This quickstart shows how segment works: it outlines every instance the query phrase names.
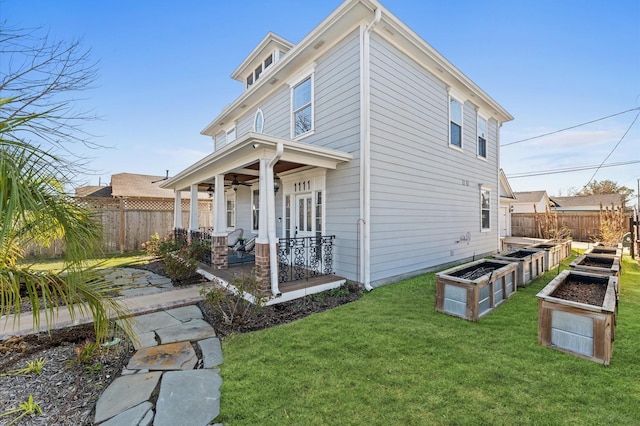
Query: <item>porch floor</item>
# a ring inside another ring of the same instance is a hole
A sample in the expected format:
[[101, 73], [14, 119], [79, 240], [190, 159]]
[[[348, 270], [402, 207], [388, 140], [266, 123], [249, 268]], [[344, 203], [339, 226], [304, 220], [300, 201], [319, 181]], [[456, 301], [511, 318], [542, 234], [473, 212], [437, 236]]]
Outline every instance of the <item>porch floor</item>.
[[[291, 300], [315, 293], [338, 287], [346, 282], [346, 278], [335, 275], [324, 275], [322, 276], [309, 278], [305, 280], [300, 280], [289, 282], [279, 283], [279, 290], [283, 296], [273, 299], [269, 304]], [[226, 269], [216, 269], [206, 264], [200, 263], [200, 269], [224, 281], [229, 284], [232, 284], [235, 278], [244, 275], [250, 274], [254, 266], [253, 261], [241, 264], [232, 264]], [[269, 292], [268, 296], [272, 295]]]

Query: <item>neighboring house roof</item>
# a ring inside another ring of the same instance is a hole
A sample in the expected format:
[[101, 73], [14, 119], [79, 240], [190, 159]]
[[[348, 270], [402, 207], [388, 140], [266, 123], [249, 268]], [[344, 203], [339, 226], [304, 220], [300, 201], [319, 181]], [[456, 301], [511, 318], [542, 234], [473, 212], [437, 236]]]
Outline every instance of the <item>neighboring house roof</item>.
[[601, 205], [604, 207], [611, 207], [612, 203], [616, 207], [624, 205], [624, 200], [622, 194], [600, 194], [598, 195], [563, 197], [552, 197], [551, 200], [556, 210], [589, 211], [599, 211]]
[[516, 200], [516, 196], [511, 187], [503, 170], [504, 169], [500, 169], [499, 174], [500, 198], [506, 201]]
[[545, 189], [540, 191], [515, 192], [516, 200], [517, 203], [536, 203], [544, 200], [545, 198], [548, 199], [547, 193]]
[[[469, 96], [480, 109], [499, 123], [513, 120], [512, 116], [500, 105], [470, 79], [423, 39], [375, 0], [346, 0], [332, 13], [299, 42], [291, 47], [284, 57], [272, 66], [268, 78], [262, 78], [253, 84], [250, 90], [246, 90], [200, 133], [213, 137], [245, 114], [247, 110], [253, 108], [267, 96], [283, 85], [287, 85], [301, 73], [301, 67], [307, 67], [349, 32], [356, 31], [363, 22], [372, 23], [371, 29], [405, 52], [410, 57], [454, 90]], [[239, 80], [242, 71], [246, 71], [266, 45], [275, 38], [275, 34], [268, 34], [260, 44], [234, 72], [232, 77]]]
[[[171, 199], [175, 198], [173, 189], [164, 189], [159, 185], [168, 179], [164, 176], [160, 176], [126, 173], [112, 174], [110, 186], [88, 186], [76, 188], [76, 197], [110, 197], [145, 198], [156, 198]], [[208, 194], [200, 191], [198, 199], [209, 199]], [[181, 198], [186, 199], [190, 199], [190, 192], [184, 191]]]

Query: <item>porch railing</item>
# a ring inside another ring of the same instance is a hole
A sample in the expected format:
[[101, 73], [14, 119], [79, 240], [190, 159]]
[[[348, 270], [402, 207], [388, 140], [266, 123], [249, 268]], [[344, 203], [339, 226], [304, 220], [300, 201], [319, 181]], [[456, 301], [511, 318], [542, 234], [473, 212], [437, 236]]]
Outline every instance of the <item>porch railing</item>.
[[279, 238], [279, 282], [287, 282], [301, 280], [307, 280], [314, 277], [333, 274], [333, 248], [335, 236], [329, 236], [304, 237], [290, 238]]
[[210, 266], [212, 263], [212, 238], [210, 232], [206, 232], [190, 231], [191, 244], [197, 244], [199, 245], [197, 253], [199, 261], [206, 264]]

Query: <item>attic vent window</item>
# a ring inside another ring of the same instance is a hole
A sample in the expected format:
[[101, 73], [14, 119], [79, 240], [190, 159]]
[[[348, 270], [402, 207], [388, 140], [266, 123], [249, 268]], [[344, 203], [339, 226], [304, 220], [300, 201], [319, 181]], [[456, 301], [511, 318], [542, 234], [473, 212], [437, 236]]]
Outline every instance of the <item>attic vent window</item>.
[[251, 87], [253, 84], [253, 73], [249, 75], [246, 80], [247, 86], [247, 88]]
[[[255, 69], [252, 73], [247, 76], [246, 81], [246, 89], [249, 89], [253, 84], [257, 82], [260, 77], [263, 73], [265, 71], [274, 64], [274, 53], [270, 53]], [[277, 61], [277, 54], [275, 58]]]
[[273, 54], [271, 54], [265, 59], [264, 63], [264, 67], [265, 69], [269, 67], [273, 62]]

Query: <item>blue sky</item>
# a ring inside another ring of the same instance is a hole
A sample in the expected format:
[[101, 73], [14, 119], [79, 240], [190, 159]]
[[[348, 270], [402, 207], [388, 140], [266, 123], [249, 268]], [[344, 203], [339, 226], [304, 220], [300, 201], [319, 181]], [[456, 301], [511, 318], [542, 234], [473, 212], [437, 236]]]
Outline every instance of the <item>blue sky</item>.
[[[0, 0], [0, 19], [15, 27], [43, 26], [58, 40], [84, 39], [99, 67], [98, 87], [84, 93], [82, 108], [93, 110], [103, 120], [88, 123], [85, 129], [98, 136], [95, 141], [111, 149], [82, 152], [94, 158], [90, 166], [97, 171], [82, 184], [107, 183], [111, 174], [123, 172], [163, 175], [168, 168], [173, 175], [212, 151], [211, 141], [199, 132], [242, 92], [242, 84], [228, 77], [269, 30], [297, 43], [340, 4], [340, 0], [308, 1], [277, 0], [263, 1], [172, 1]], [[461, 0], [453, 2], [385, 0], [383, 4], [516, 117], [502, 127], [503, 144], [561, 129], [640, 106], [640, 3], [636, 0], [547, 0], [525, 1], [501, 0]], [[640, 118], [622, 141], [638, 110], [547, 137], [501, 148], [501, 165], [507, 174], [600, 164], [620, 141], [607, 163], [640, 160]], [[545, 189], [552, 195], [565, 195], [570, 188], [582, 188], [596, 170], [509, 179], [514, 191]], [[640, 164], [600, 169], [594, 179], [610, 179], [635, 189], [640, 173]]]

